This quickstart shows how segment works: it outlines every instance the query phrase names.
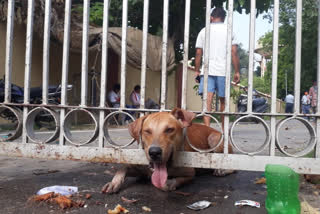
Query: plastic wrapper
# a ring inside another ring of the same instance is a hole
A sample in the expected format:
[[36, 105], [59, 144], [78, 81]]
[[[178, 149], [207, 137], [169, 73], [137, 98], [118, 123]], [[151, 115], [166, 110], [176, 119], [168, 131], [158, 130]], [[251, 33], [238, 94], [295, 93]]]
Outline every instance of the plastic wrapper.
[[187, 206], [189, 209], [196, 210], [201, 210], [207, 208], [211, 205], [211, 202], [207, 201], [199, 201], [197, 202], [196, 202], [192, 204]]
[[249, 200], [239, 200], [241, 201], [236, 201], [235, 204], [235, 206], [248, 206], [260, 208], [260, 203], [255, 201]]

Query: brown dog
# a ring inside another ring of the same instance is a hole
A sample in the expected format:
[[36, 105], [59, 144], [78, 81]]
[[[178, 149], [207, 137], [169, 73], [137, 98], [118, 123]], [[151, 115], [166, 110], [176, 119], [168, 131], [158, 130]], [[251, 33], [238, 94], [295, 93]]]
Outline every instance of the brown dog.
[[[195, 116], [194, 113], [179, 109], [177, 108], [170, 112], [161, 112], [147, 115], [138, 119], [129, 125], [129, 131], [132, 137], [142, 144], [147, 158], [150, 162], [151, 168], [146, 166], [126, 166], [117, 171], [113, 179], [102, 188], [102, 193], [113, 193], [118, 191], [123, 183], [126, 176], [150, 176], [154, 186], [165, 191], [174, 190], [181, 185], [192, 180], [195, 175], [195, 168], [173, 168], [171, 165], [172, 158], [175, 152], [180, 150], [189, 151], [194, 151], [185, 140], [183, 133], [183, 128], [187, 126], [187, 135], [191, 144], [200, 149], [207, 149], [215, 147], [220, 139], [221, 133], [213, 128], [200, 124], [196, 124], [190, 125]], [[232, 171], [227, 171], [217, 170], [215, 175], [222, 176]], [[215, 152], [223, 152], [223, 142], [216, 150]], [[232, 149], [229, 144], [229, 153], [232, 153]], [[140, 134], [142, 142], [140, 142]], [[168, 179], [169, 176], [173, 179]]]

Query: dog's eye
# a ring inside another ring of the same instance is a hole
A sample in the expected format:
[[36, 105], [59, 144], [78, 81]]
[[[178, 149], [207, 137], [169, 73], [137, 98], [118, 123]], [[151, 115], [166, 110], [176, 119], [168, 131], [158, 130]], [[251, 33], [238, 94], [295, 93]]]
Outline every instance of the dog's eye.
[[152, 134], [151, 130], [147, 129], [148, 130], [144, 130], [144, 133], [149, 135]]
[[172, 133], [174, 130], [174, 128], [167, 128], [165, 131], [165, 133]]

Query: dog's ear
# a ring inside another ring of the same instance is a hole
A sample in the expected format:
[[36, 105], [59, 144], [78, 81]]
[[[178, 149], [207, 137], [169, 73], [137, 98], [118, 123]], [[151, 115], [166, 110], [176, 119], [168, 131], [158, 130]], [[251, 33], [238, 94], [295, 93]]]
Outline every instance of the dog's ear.
[[141, 132], [143, 122], [146, 118], [148, 115], [141, 117], [137, 119], [133, 122], [128, 125], [128, 129], [131, 136], [139, 143], [139, 139]]
[[172, 110], [171, 113], [176, 119], [181, 121], [184, 127], [186, 127], [191, 126], [193, 118], [194, 119], [196, 115], [196, 114], [192, 112], [180, 109], [181, 108], [176, 108]]

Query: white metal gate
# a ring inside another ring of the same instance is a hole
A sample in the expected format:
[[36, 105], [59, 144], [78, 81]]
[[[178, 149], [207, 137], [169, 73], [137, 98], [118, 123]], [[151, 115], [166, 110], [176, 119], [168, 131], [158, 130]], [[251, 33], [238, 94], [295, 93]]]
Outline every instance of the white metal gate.
[[[32, 53], [33, 31], [34, 0], [28, 0], [28, 14], [25, 63], [24, 104], [11, 103], [11, 87], [12, 53], [15, 0], [8, 0], [7, 34], [6, 47], [5, 82], [5, 98], [0, 107], [0, 111], [9, 111], [19, 122], [14, 134], [0, 142], [0, 154], [10, 156], [55, 159], [80, 160], [87, 161], [138, 164], [148, 164], [142, 149], [129, 149], [114, 145], [106, 136], [104, 127], [106, 119], [106, 110], [117, 110], [121, 112], [131, 109], [125, 108], [126, 50], [128, 0], [123, 0], [122, 28], [121, 73], [121, 101], [119, 109], [110, 108], [105, 106], [106, 99], [107, 63], [108, 7], [109, 0], [104, 1], [103, 37], [102, 39], [101, 86], [100, 103], [99, 107], [92, 107], [87, 105], [88, 86], [88, 41], [90, 0], [84, 0], [83, 7], [82, 63], [81, 82], [81, 104], [77, 106], [67, 105], [68, 71], [69, 55], [71, 0], [65, 0], [65, 15], [62, 74], [61, 79], [61, 105], [49, 105], [48, 98], [50, 27], [51, 0], [46, 0], [43, 55], [43, 82], [42, 104], [30, 104], [31, 57]], [[257, 171], [264, 171], [265, 165], [270, 163], [287, 165], [300, 173], [320, 174], [320, 150], [319, 135], [320, 129], [319, 108], [316, 115], [316, 129], [307, 121], [302, 118], [299, 109], [299, 99], [295, 99], [295, 112], [291, 114], [280, 114], [276, 112], [277, 76], [278, 56], [279, 0], [274, 0], [273, 62], [272, 69], [272, 100], [270, 113], [252, 113], [253, 58], [254, 50], [256, 13], [251, 12], [250, 23], [249, 66], [248, 81], [248, 111], [243, 116], [256, 118], [262, 122], [267, 136], [262, 148], [269, 147], [269, 155], [257, 155], [260, 151], [248, 153], [238, 148], [232, 133], [237, 120], [230, 126], [229, 117], [235, 113], [230, 112], [230, 87], [226, 87], [225, 112], [215, 114], [224, 114], [224, 142], [232, 143], [243, 154], [228, 154], [228, 143], [225, 143], [223, 154], [196, 152], [180, 152], [174, 165], [207, 168], [218, 168]], [[287, 122], [294, 119], [299, 120], [308, 128], [311, 137], [308, 146], [305, 150], [293, 155], [283, 150], [278, 136], [280, 128]], [[71, 142], [68, 118], [72, 112], [83, 112], [95, 122], [95, 128], [90, 139], [84, 142]], [[166, 69], [167, 51], [169, 0], [164, 0], [163, 21], [163, 30], [161, 96], [161, 106], [160, 111], [166, 111], [166, 97], [167, 73]], [[145, 108], [146, 64], [149, 0], [144, 0], [142, 60], [141, 79], [141, 107], [135, 111], [148, 112], [153, 111]], [[34, 139], [33, 128], [35, 117], [40, 110], [52, 115], [56, 124], [56, 128], [52, 136], [44, 140]], [[301, 52], [302, 0], [297, 0], [297, 7], [295, 67], [295, 97], [300, 97]], [[182, 94], [182, 108], [186, 109], [187, 68], [189, 40], [189, 25], [191, 0], [185, 0], [185, 19]], [[234, 1], [230, 0], [228, 4], [228, 40], [226, 85], [230, 84], [231, 62], [231, 39], [233, 18], [232, 14]], [[206, 110], [208, 69], [208, 59], [209, 47], [207, 44], [204, 51], [205, 65], [205, 80], [203, 106], [202, 114], [212, 114]], [[210, 14], [211, 0], [206, 0], [206, 27], [210, 24]], [[257, 116], [262, 115], [271, 117], [270, 126]], [[301, 157], [315, 149], [316, 158]], [[291, 117], [276, 124], [276, 116], [289, 116]], [[96, 138], [99, 142], [98, 147], [86, 147]], [[318, 54], [318, 87], [320, 84], [320, 54]], [[275, 155], [276, 143], [285, 157]], [[251, 11], [256, 11], [256, 0], [251, 0]], [[59, 145], [50, 145], [46, 143], [59, 139]], [[209, 30], [206, 30], [206, 45], [209, 41]], [[22, 143], [14, 140], [22, 136]], [[318, 93], [318, 107], [320, 104], [320, 93]], [[66, 140], [74, 145], [65, 145]], [[320, 47], [320, 38], [317, 46]], [[110, 147], [106, 147], [107, 143]]]

